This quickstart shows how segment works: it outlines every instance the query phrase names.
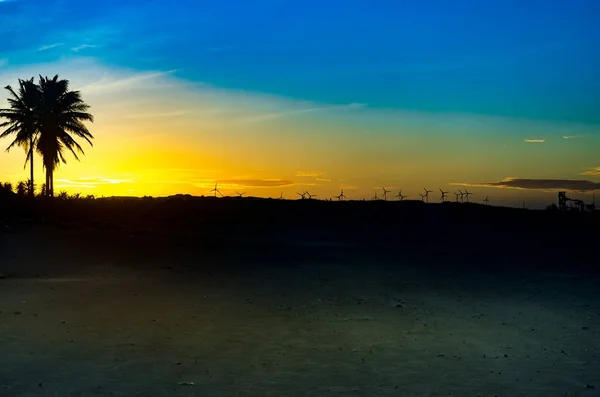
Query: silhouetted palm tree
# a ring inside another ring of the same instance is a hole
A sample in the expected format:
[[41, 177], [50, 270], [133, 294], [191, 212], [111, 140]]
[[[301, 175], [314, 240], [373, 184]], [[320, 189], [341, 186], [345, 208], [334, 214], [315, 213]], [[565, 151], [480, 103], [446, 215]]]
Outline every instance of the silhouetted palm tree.
[[16, 192], [19, 197], [24, 197], [27, 195], [28, 191], [28, 186], [26, 182], [22, 181], [20, 181], [17, 185]]
[[64, 149], [70, 150], [78, 161], [79, 159], [77, 152], [84, 154], [83, 148], [76, 142], [72, 135], [85, 140], [91, 145], [93, 137], [83, 122], [88, 121], [93, 122], [93, 116], [86, 112], [90, 107], [81, 98], [79, 91], [69, 91], [69, 81], [64, 79], [59, 80], [56, 74], [52, 79], [40, 76], [38, 87], [39, 91], [38, 124], [39, 137], [36, 143], [36, 150], [41, 154], [44, 168], [46, 172], [45, 192], [47, 196], [53, 197], [53, 173], [61, 161], [65, 164]]
[[25, 164], [29, 161], [30, 165], [30, 178], [31, 184], [29, 188], [30, 197], [34, 197], [34, 168], [33, 155], [38, 131], [37, 126], [37, 109], [39, 102], [39, 90], [32, 77], [30, 80], [23, 80], [19, 79], [19, 89], [16, 93], [10, 85], [4, 88], [11, 94], [8, 100], [10, 108], [6, 109], [0, 109], [0, 119], [5, 118], [7, 121], [0, 123], [0, 128], [6, 128], [6, 130], [0, 134], [0, 139], [9, 136], [14, 136], [14, 140], [5, 151], [8, 151], [15, 146], [21, 146], [27, 153]]
[[28, 195], [29, 195], [32, 197], [36, 196], [35, 195], [36, 185], [31, 180], [27, 180], [26, 182], [27, 190]]
[[6, 151], [17, 145], [23, 147], [27, 153], [27, 160], [31, 164], [30, 194], [34, 196], [33, 159], [33, 151], [37, 151], [42, 157], [43, 165], [46, 172], [46, 180], [43, 196], [53, 196], [53, 175], [56, 168], [61, 162], [66, 163], [63, 150], [68, 149], [79, 160], [77, 153], [84, 153], [83, 149], [74, 138], [82, 138], [92, 145], [93, 136], [82, 122], [87, 121], [93, 122], [93, 116], [86, 112], [90, 107], [81, 98], [79, 91], [70, 91], [68, 80], [60, 79], [57, 74], [52, 79], [40, 76], [38, 85], [34, 84], [34, 79], [26, 80], [19, 79], [19, 92], [15, 92], [10, 86], [6, 87], [10, 94], [8, 101], [11, 108], [5, 109], [0, 109], [0, 117], [9, 120], [0, 124], [0, 127], [6, 127], [5, 131], [0, 134], [0, 139], [14, 134], [15, 138]]

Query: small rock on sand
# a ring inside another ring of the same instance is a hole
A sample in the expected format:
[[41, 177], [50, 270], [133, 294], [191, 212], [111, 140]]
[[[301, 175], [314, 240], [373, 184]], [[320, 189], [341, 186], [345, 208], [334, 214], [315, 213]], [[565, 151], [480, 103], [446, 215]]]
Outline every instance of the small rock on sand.
[[182, 386], [194, 386], [194, 382], [180, 382], [179, 385]]

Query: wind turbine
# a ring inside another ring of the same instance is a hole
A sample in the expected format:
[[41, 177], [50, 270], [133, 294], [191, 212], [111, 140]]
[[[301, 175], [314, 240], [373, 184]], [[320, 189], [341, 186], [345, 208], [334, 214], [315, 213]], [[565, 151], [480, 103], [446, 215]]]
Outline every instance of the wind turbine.
[[281, 191], [279, 199], [282, 200], [283, 200], [283, 194]]
[[345, 199], [347, 197], [344, 194], [344, 192], [342, 188], [340, 195], [336, 196], [335, 197], [339, 200]]
[[387, 201], [387, 193], [391, 191], [387, 191], [384, 186], [383, 189], [382, 187], [384, 194], [383, 192], [383, 196], [382, 194], [384, 200]]
[[452, 192], [455, 194], [456, 198], [456, 202], [459, 202], [459, 196], [462, 196], [462, 194], [459, 195], [459, 193], [457, 193], [454, 191]]
[[441, 188], [439, 189], [441, 193], [441, 202], [445, 202], [445, 198], [448, 192], [441, 191], [443, 190]]
[[307, 190], [305, 193], [307, 196], [308, 194], [308, 199], [312, 199], [312, 198], [317, 196], [318, 195], [314, 195], [310, 194]]
[[374, 195], [375, 196], [371, 199], [374, 201], [380, 200], [379, 199], [377, 195], [377, 192], [375, 192]]
[[236, 191], [236, 195], [237, 194], [239, 195], [237, 196], [241, 198], [247, 193], [245, 192], [240, 193]]
[[397, 196], [396, 197], [401, 201], [403, 201], [404, 198], [409, 196], [405, 196], [402, 194], [402, 190], [401, 189]]
[[465, 193], [464, 193], [466, 197], [466, 201], [468, 204], [469, 200], [469, 196], [473, 194], [473, 193], [468, 192], [465, 188]]
[[430, 191], [425, 188], [424, 189], [425, 193], [424, 197], [426, 198], [426, 202], [428, 203], [428, 196], [430, 192], [433, 192], [431, 191]]
[[303, 201], [306, 197], [305, 198], [306, 193], [300, 193], [296, 192], [298, 193], [296, 194], [300, 196]]
[[423, 194], [419, 192], [420, 193], [418, 193], [422, 200], [422, 202], [424, 202], [425, 196], [424, 194], [423, 196]]
[[217, 197], [217, 193], [223, 197], [222, 193], [218, 190], [218, 184], [216, 181], [215, 186], [215, 188], [209, 191], [212, 192], [210, 193], [214, 192], [214, 196]]
[[486, 204], [487, 206], [489, 204], [489, 200], [487, 195], [486, 198], [483, 200]]

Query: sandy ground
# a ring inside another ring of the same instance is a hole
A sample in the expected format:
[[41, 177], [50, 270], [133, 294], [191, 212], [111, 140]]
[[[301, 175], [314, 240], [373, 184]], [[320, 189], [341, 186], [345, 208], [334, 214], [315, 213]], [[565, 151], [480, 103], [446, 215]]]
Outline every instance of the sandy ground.
[[[260, 255], [245, 263], [243, 257], [203, 257], [201, 253], [167, 252], [163, 255], [140, 255], [98, 243], [75, 247], [59, 235], [16, 235], [3, 237], [3, 260], [0, 271], [9, 277], [0, 280], [0, 396], [378, 396], [600, 396], [600, 283], [597, 277], [571, 272], [532, 270], [486, 272], [406, 262], [398, 258], [351, 255], [338, 246], [311, 258], [310, 251], [298, 259], [260, 261]], [[52, 252], [51, 259], [43, 259], [46, 252]]]

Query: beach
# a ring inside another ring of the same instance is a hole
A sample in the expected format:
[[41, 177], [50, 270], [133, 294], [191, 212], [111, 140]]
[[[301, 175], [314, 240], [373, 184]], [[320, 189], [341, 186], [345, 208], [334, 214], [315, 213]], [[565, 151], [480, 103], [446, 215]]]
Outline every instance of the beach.
[[[191, 244], [179, 245], [177, 249], [165, 242], [163, 247], [146, 235], [105, 239], [76, 231], [20, 230], [2, 236], [4, 257], [10, 259], [0, 269], [8, 278], [0, 280], [0, 384], [2, 396], [229, 396], [327, 396], [331, 395], [386, 396], [600, 396], [600, 289], [597, 275], [579, 270], [542, 269], [522, 266], [518, 273], [512, 266], [481, 270], [471, 265], [463, 268], [408, 259], [387, 253], [377, 255], [371, 250], [352, 251], [342, 245], [301, 245], [288, 256], [260, 248], [247, 255], [203, 250]], [[43, 259], [49, 250], [52, 259]], [[152, 246], [151, 252], [139, 247]]]

